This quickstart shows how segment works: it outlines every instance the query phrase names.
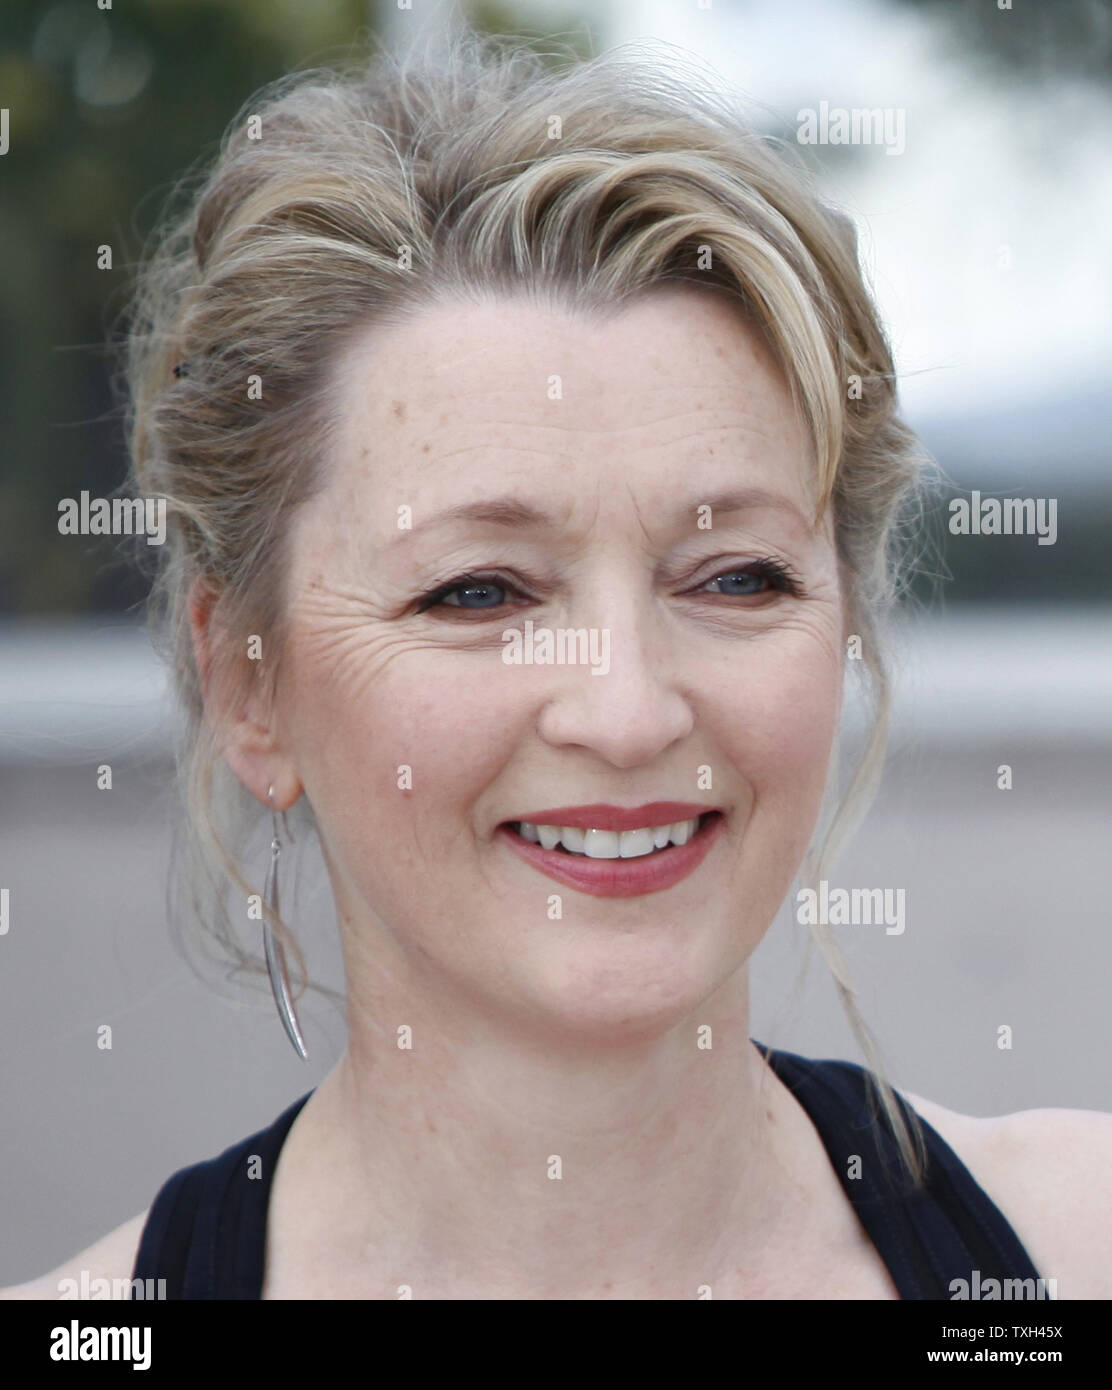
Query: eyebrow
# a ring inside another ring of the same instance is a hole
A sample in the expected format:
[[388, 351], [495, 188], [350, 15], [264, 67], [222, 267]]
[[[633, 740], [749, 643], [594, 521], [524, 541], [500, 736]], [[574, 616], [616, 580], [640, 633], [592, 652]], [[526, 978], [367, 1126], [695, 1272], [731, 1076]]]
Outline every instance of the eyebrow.
[[[421, 522], [414, 530], [400, 532], [391, 543], [411, 538], [415, 533], [455, 522], [468, 521], [520, 530], [554, 530], [559, 524], [556, 517], [524, 499], [511, 496], [504, 496], [453, 505], [435, 513]], [[757, 488], [737, 489], [692, 499], [676, 509], [676, 517], [692, 516], [699, 507], [710, 507], [711, 518], [765, 508], [783, 511], [803, 522], [809, 529], [811, 524], [796, 505], [786, 495]]]

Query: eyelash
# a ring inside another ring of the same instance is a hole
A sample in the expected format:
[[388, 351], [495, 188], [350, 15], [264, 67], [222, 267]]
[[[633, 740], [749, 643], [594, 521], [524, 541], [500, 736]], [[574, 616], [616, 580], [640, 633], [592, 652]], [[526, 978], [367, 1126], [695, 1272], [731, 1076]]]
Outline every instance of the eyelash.
[[[707, 580], [706, 584], [734, 575], [745, 574], [766, 580], [773, 589], [800, 598], [807, 596], [799, 577], [791, 567], [779, 559], [769, 556], [723, 571]], [[425, 594], [419, 601], [418, 612], [423, 613], [443, 604], [444, 598], [460, 589], [488, 586], [510, 591], [517, 591], [515, 586], [494, 575], [463, 574]], [[444, 605], [460, 612], [481, 615], [495, 614], [505, 605], [499, 604], [487, 608], [467, 609], [460, 605]], [[759, 593], [738, 595], [719, 594], [721, 598], [761, 597]]]

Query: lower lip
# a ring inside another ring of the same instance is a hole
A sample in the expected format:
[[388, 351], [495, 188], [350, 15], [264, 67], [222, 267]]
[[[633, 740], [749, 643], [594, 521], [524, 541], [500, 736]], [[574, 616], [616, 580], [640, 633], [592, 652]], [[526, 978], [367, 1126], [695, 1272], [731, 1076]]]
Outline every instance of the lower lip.
[[630, 859], [597, 859], [544, 848], [540, 845], [524, 839], [507, 825], [500, 825], [496, 833], [518, 856], [556, 882], [594, 896], [620, 898], [637, 896], [665, 890], [692, 874], [702, 862], [722, 831], [725, 819], [721, 812], [714, 812], [706, 819], [686, 844]]

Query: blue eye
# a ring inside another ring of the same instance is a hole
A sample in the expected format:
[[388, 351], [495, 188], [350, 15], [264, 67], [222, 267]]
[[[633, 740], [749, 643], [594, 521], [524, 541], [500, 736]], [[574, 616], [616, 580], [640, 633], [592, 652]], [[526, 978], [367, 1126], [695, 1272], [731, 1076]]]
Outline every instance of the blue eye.
[[708, 584], [740, 584], [740, 587], [723, 588], [716, 591], [726, 596], [751, 596], [771, 590], [780, 590], [800, 597], [803, 592], [802, 585], [788, 566], [775, 558], [769, 557], [745, 566], [721, 573], [710, 580]]
[[505, 587], [489, 581], [482, 581], [473, 583], [460, 583], [441, 591], [440, 602], [448, 602], [450, 595], [456, 593], [460, 595], [458, 603], [448, 605], [472, 608], [498, 607], [505, 601], [504, 597], [500, 599], [494, 596], [505, 593]]
[[[702, 584], [697, 592], [715, 592], [720, 597], [759, 597], [770, 593], [781, 592], [798, 597], [804, 596], [803, 586], [798, 577], [785, 563], [773, 557], [766, 557], [722, 572]], [[504, 580], [465, 573], [420, 598], [418, 612], [423, 613], [443, 607], [478, 613], [491, 612], [506, 606], [510, 594], [519, 595], [523, 592]], [[711, 585], [729, 585], [712, 591]]]
[[709, 582], [713, 584], [732, 584], [736, 586], [740, 583], [740, 587], [723, 588], [717, 591], [725, 594], [744, 595], [761, 592], [764, 586], [768, 584], [767, 578], [759, 574], [741, 571], [725, 575], [717, 576]]
[[[505, 595], [511, 586], [475, 576], [464, 575], [425, 596], [418, 611], [423, 612], [440, 605], [462, 608], [472, 612], [501, 607], [505, 601]], [[461, 597], [457, 602], [449, 602], [449, 596], [457, 594]]]

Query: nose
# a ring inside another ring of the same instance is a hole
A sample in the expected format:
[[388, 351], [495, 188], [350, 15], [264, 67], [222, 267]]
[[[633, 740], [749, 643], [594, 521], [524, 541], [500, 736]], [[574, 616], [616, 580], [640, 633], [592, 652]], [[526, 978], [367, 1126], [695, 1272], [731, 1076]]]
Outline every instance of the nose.
[[589, 606], [599, 622], [598, 650], [602, 650], [602, 633], [609, 629], [609, 669], [596, 675], [587, 664], [552, 666], [550, 686], [537, 724], [540, 736], [553, 747], [585, 749], [616, 768], [626, 769], [649, 763], [690, 733], [694, 726], [693, 708], [676, 671], [678, 656], [662, 615], [656, 615], [634, 591], [631, 582], [617, 598]]

